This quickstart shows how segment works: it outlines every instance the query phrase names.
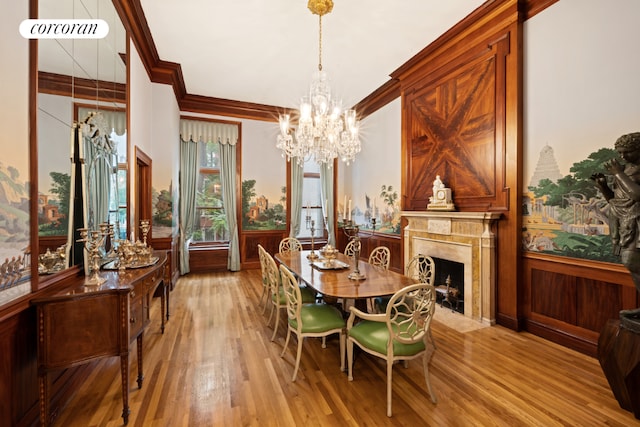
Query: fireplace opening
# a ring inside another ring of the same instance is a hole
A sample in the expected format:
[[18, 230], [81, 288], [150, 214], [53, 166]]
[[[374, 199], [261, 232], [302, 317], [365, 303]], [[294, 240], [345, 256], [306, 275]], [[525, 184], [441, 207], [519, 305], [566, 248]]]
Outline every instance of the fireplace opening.
[[437, 303], [444, 307], [449, 308], [454, 311], [464, 314], [464, 264], [459, 262], [435, 257], [432, 257], [435, 264], [435, 277], [434, 284], [436, 288]]

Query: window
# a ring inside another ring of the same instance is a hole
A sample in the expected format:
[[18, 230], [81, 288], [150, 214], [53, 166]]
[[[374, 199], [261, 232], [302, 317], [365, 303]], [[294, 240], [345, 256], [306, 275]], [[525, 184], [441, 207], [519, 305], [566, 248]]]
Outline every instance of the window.
[[300, 231], [296, 237], [301, 238], [311, 238], [311, 222], [307, 222], [307, 217], [314, 221], [314, 236], [323, 238], [327, 237], [324, 220], [320, 174], [320, 165], [312, 158], [304, 162], [304, 168], [302, 205], [300, 223]]
[[111, 134], [111, 138], [117, 145], [117, 156], [118, 168], [117, 172], [116, 183], [112, 185], [113, 193], [113, 197], [110, 197], [109, 208], [109, 223], [117, 225], [116, 233], [118, 233], [117, 239], [127, 239], [127, 182], [128, 178], [127, 167], [127, 137], [126, 132], [122, 135], [118, 135], [114, 130]]
[[229, 238], [225, 211], [223, 206], [222, 193], [222, 183], [220, 173], [220, 144], [216, 142], [200, 142], [199, 147], [199, 170], [196, 188], [196, 216], [192, 238], [193, 243], [206, 242], [227, 242]]

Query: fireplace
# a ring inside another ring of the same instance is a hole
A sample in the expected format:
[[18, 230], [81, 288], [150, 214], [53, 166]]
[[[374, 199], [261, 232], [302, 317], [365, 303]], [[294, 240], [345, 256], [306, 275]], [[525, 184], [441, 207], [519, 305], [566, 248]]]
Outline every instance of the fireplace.
[[464, 264], [459, 262], [432, 256], [434, 263], [435, 274], [434, 284], [438, 293], [438, 303], [443, 307], [447, 307], [464, 315]]
[[[462, 294], [464, 316], [491, 325], [495, 324], [495, 289], [496, 285], [495, 270], [495, 236], [492, 230], [492, 225], [502, 214], [494, 212], [452, 212], [430, 211], [403, 211], [402, 216], [407, 219], [407, 225], [404, 230], [404, 260], [405, 266], [414, 255], [421, 253], [436, 258], [462, 264], [462, 284], [457, 284]], [[438, 266], [436, 263], [436, 276]]]

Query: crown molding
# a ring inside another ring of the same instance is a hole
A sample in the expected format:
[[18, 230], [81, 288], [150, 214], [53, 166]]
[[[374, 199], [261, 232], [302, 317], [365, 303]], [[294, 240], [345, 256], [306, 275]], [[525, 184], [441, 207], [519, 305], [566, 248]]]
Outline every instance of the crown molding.
[[94, 100], [98, 98], [104, 101], [113, 102], [126, 103], [126, 85], [121, 83], [75, 77], [42, 71], [38, 71], [38, 92], [71, 97]]
[[[278, 114], [288, 109], [281, 107], [189, 94], [187, 92], [180, 64], [160, 59], [143, 10], [140, 0], [113, 0], [114, 5], [137, 49], [149, 77], [152, 82], [172, 85], [179, 106], [181, 110], [201, 113], [267, 121], [277, 121]], [[502, 5], [506, 0], [489, 0], [482, 5], [432, 43], [393, 72], [389, 80], [355, 105], [361, 119], [368, 116], [401, 95], [398, 76], [436, 50], [449, 40], [462, 32], [482, 15]], [[522, 19], [527, 20], [560, 0], [518, 0], [518, 7], [522, 12]]]

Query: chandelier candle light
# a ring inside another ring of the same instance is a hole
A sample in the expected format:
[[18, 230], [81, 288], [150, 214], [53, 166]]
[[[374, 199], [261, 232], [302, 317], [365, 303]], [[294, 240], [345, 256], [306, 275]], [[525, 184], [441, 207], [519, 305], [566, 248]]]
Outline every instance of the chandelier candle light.
[[322, 68], [322, 16], [331, 12], [333, 7], [333, 0], [308, 0], [308, 7], [311, 12], [319, 16], [319, 58], [318, 71], [313, 74], [309, 95], [303, 98], [300, 105], [298, 125], [295, 131], [295, 139], [290, 130], [290, 114], [279, 114], [280, 135], [278, 135], [276, 147], [282, 150], [288, 161], [292, 158], [297, 158], [299, 165], [303, 166], [305, 160], [313, 157], [318, 164], [327, 164], [332, 165], [334, 159], [339, 156], [347, 165], [355, 159], [355, 155], [361, 150], [361, 143], [359, 137], [359, 123], [354, 109], [349, 109], [342, 113], [342, 100], [332, 99], [327, 73]]

